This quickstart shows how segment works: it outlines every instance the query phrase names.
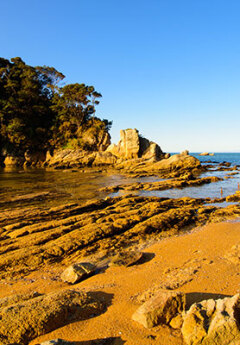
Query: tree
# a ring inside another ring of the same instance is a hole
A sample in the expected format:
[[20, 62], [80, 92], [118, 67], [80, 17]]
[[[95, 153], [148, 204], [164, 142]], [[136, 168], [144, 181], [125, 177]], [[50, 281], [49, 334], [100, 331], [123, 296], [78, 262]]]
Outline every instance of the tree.
[[74, 138], [78, 138], [79, 136], [87, 125], [91, 117], [91, 116], [95, 114], [95, 105], [99, 104], [98, 98], [102, 97], [100, 93], [96, 92], [93, 86], [87, 86], [84, 84], [79, 84], [77, 83], [73, 84], [69, 84], [59, 89], [57, 93], [55, 93], [52, 102], [52, 109], [57, 113], [53, 130], [53, 141], [57, 146], [61, 146], [66, 145], [68, 141]]
[[62, 86], [64, 75], [53, 67], [43, 66], [32, 67], [26, 64], [19, 56], [10, 60], [0, 58], [0, 141], [1, 149], [11, 154], [23, 155], [25, 151], [34, 152], [51, 148], [60, 148], [68, 145], [70, 141], [75, 139], [77, 146], [82, 147], [81, 139], [85, 130], [95, 126], [103, 131], [108, 131], [112, 124], [106, 120], [102, 121], [97, 118], [94, 122], [95, 114], [95, 108], [99, 103], [99, 98], [103, 96], [95, 90], [93, 86], [88, 86], [84, 84], [75, 83]]
[[47, 130], [51, 127], [55, 115], [51, 108], [51, 101], [54, 91], [54, 87], [53, 80], [63, 79], [64, 76], [54, 69], [47, 67], [40, 68], [40, 67], [35, 68], [25, 64], [19, 57], [11, 59], [11, 63], [7, 60], [1, 59], [0, 64], [0, 78], [1, 82], [0, 87], [1, 92], [0, 101], [0, 132], [2, 145], [10, 152], [36, 151], [40, 146], [43, 148], [47, 147], [50, 132]]

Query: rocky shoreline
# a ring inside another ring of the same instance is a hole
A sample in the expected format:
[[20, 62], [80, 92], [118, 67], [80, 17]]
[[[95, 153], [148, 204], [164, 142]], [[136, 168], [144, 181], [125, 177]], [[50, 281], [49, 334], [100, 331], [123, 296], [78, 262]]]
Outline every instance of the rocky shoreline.
[[[120, 140], [118, 144], [110, 144], [109, 134], [102, 138], [103, 134], [99, 139], [99, 143], [94, 143], [98, 150], [93, 150], [71, 149], [69, 148], [44, 152], [38, 152], [34, 153], [26, 152], [21, 156], [6, 153], [0, 158], [5, 167], [13, 166], [36, 167], [51, 167], [57, 169], [93, 167], [110, 167], [120, 170], [128, 170], [132, 171], [136, 169], [138, 172], [142, 170], [164, 170], [169, 171], [180, 166], [191, 168], [200, 166], [200, 163], [196, 159], [188, 157], [188, 151], [184, 151], [180, 156], [177, 155], [170, 158], [170, 154], [163, 152], [159, 145], [141, 136], [137, 129], [120, 130]], [[91, 136], [86, 136], [91, 143]], [[150, 168], [153, 164], [154, 168]], [[88, 147], [91, 147], [90, 142]], [[155, 163], [159, 163], [157, 166]]]
[[[238, 172], [238, 167], [232, 167], [228, 164], [212, 165], [203, 165], [186, 151], [173, 157], [163, 153], [158, 145], [140, 137], [137, 130], [124, 130], [118, 145], [112, 145], [105, 151], [88, 154], [82, 151], [65, 150], [48, 156], [42, 165], [56, 169], [93, 169], [97, 167], [109, 168], [131, 177], [155, 175], [165, 180], [116, 184], [98, 190], [105, 193], [126, 192], [125, 196], [109, 197], [81, 202], [66, 203], [59, 206], [44, 206], [43, 202], [60, 198], [61, 192], [49, 191], [10, 196], [3, 194], [1, 202], [0, 225], [0, 344], [31, 345], [41, 344], [72, 345], [114, 344], [147, 345], [162, 343], [176, 345], [185, 344], [237, 344], [240, 338], [239, 321], [240, 299], [237, 287], [240, 281], [237, 269], [239, 262], [239, 224], [228, 223], [227, 230], [220, 231], [211, 224], [218, 223], [220, 229], [225, 228], [223, 221], [238, 220], [240, 216], [239, 191], [226, 197], [214, 198], [183, 198], [152, 197], [130, 194], [139, 191], [156, 191], [194, 187], [215, 183], [234, 177]], [[201, 172], [217, 172], [222, 171], [226, 173], [224, 177], [210, 176], [201, 177]], [[222, 202], [234, 202], [226, 207], [217, 207]], [[205, 225], [208, 230], [194, 230]], [[198, 297], [190, 298], [194, 292]]]

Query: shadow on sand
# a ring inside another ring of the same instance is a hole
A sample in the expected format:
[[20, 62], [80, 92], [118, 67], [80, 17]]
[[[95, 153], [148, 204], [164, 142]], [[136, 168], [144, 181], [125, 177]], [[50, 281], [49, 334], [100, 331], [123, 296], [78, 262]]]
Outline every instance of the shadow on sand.
[[87, 341], [76, 342], [71, 345], [121, 345], [125, 344], [125, 341], [122, 340], [121, 337], [109, 337], [111, 338], [98, 339]]
[[[43, 343], [42, 344], [53, 345], [121, 345], [125, 344], [125, 341], [122, 340], [121, 337], [110, 337], [108, 338], [104, 338], [91, 340], [85, 341], [80, 341], [74, 342], [61, 339], [55, 339], [47, 341]], [[8, 344], [11, 345], [18, 345], [16, 344]], [[37, 345], [41, 345], [41, 344], [37, 344]]]
[[222, 299], [226, 297], [232, 297], [229, 295], [220, 294], [212, 293], [194, 292], [190, 293], [187, 293], [186, 296], [186, 310], [188, 310], [191, 306], [192, 304], [201, 302], [201, 301], [210, 299], [214, 299], [214, 300], [218, 299]]
[[148, 262], [152, 260], [155, 256], [155, 254], [153, 253], [143, 252], [143, 253], [142, 257], [133, 265], [140, 265]]

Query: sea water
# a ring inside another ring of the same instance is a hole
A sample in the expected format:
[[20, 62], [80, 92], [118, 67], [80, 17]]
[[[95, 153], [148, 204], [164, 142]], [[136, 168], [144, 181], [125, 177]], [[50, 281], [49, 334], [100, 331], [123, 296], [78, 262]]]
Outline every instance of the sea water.
[[[116, 174], [103, 172], [96, 172], [92, 171], [83, 173], [83, 172], [67, 170], [58, 170], [30, 169], [25, 171], [20, 169], [13, 171], [7, 171], [3, 169], [0, 172], [0, 192], [1, 200], [10, 199], [14, 197], [32, 193], [46, 192], [58, 193], [58, 197], [53, 199], [45, 200], [36, 200], [30, 201], [31, 204], [42, 207], [47, 207], [72, 202], [80, 202], [89, 200], [95, 198], [104, 198], [107, 196], [118, 196], [130, 192], [121, 192], [110, 194], [100, 191], [101, 187], [111, 186], [128, 183], [143, 182], [151, 182], [163, 180], [157, 177], [128, 178], [120, 174]], [[196, 187], [189, 187], [181, 189], [173, 189], [162, 191], [131, 191], [130, 193], [137, 195], [176, 198], [184, 197], [201, 198], [214, 198], [234, 194], [240, 183], [240, 171], [236, 171], [238, 172], [229, 179]], [[202, 162], [209, 161], [219, 163], [225, 161], [230, 162], [233, 166], [240, 165], [240, 153], [217, 153], [213, 156], [201, 156], [197, 153], [190, 153]], [[224, 178], [227, 174], [227, 171], [208, 171], [200, 176], [216, 176]], [[4, 203], [1, 203], [0, 208], [4, 207]], [[221, 196], [221, 188], [223, 192]]]

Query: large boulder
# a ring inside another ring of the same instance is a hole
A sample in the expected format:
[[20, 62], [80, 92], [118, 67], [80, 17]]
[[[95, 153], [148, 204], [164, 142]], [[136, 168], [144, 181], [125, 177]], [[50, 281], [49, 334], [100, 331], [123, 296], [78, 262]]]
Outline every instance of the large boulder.
[[217, 300], [212, 299], [193, 304], [187, 313], [185, 314], [182, 329], [182, 335], [187, 345], [236, 345], [240, 344], [240, 331], [239, 327], [240, 317], [240, 297], [238, 293], [235, 296]]
[[175, 316], [183, 311], [185, 306], [185, 295], [180, 292], [165, 290], [159, 292], [153, 297], [147, 301], [141, 306], [137, 310], [132, 317], [133, 320], [138, 322], [144, 326], [144, 327], [149, 328], [153, 327], [159, 324], [168, 324]]
[[25, 345], [38, 336], [43, 335], [78, 319], [85, 319], [94, 315], [98, 314], [104, 309], [103, 305], [88, 294], [82, 292], [71, 290], [67, 290], [32, 298], [32, 299], [15, 304], [6, 306], [0, 310], [0, 344], [4, 345], [16, 343]]

